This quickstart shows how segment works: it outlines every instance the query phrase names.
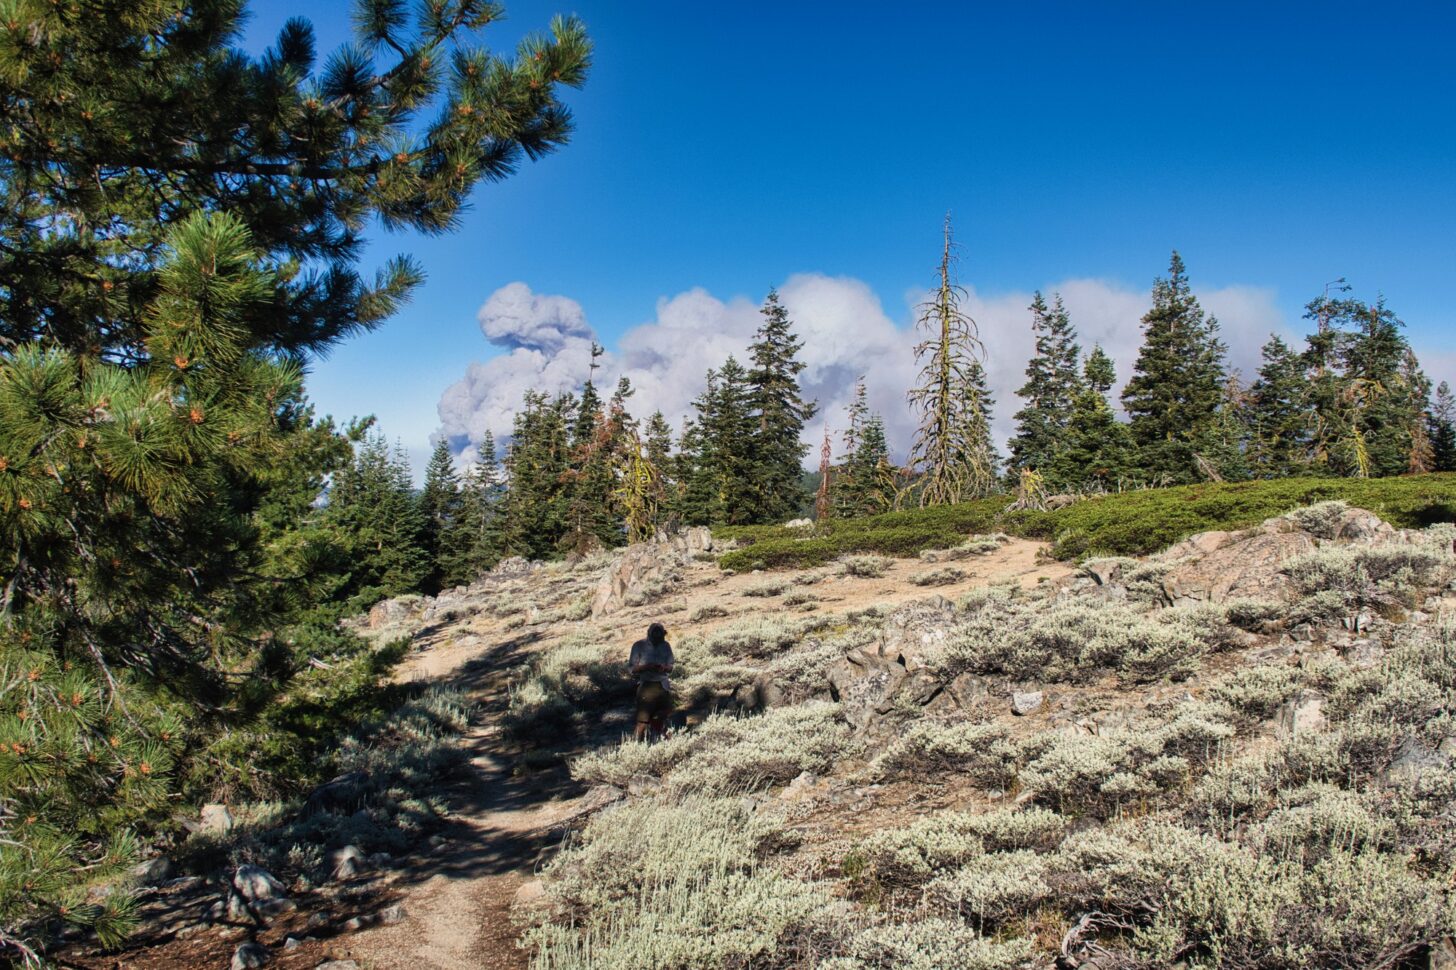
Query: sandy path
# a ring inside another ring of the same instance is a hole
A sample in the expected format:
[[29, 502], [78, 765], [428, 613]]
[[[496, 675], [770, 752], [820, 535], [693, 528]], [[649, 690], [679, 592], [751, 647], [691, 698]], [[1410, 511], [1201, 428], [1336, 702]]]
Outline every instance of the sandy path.
[[[392, 881], [408, 916], [400, 923], [364, 931], [352, 938], [349, 955], [370, 970], [465, 970], [469, 968], [523, 968], [529, 961], [516, 944], [519, 932], [509, 915], [516, 894], [547, 850], [561, 840], [562, 824], [576, 814], [574, 792], [561, 772], [522, 779], [512, 774], [512, 757], [499, 729], [512, 669], [569, 632], [584, 632], [625, 649], [651, 619], [665, 618], [674, 635], [699, 634], [757, 612], [782, 613], [784, 608], [772, 599], [744, 596], [744, 591], [783, 573], [724, 576], [714, 563], [694, 563], [687, 568], [684, 586], [661, 602], [622, 611], [604, 620], [565, 624], [550, 630], [522, 631], [513, 641], [505, 631], [469, 618], [416, 639], [426, 650], [412, 654], [401, 667], [402, 678], [452, 682], [469, 690], [484, 707], [484, 717], [464, 738], [469, 761], [445, 794], [454, 819], [443, 833], [447, 843], [422, 850]], [[926, 588], [910, 583], [911, 576], [936, 567], [916, 560], [894, 560], [883, 576], [871, 578], [832, 576], [811, 587], [824, 611], [845, 612], [874, 605], [888, 608], [936, 594], [954, 598], [974, 588], [1014, 577], [1023, 587], [1066, 576], [1072, 567], [1041, 558], [1047, 544], [1017, 539], [990, 554], [954, 563], [968, 574], [954, 585]], [[696, 624], [687, 621], [693, 610], [711, 603], [727, 607], [730, 616]], [[463, 643], [453, 635], [463, 629], [475, 634]]]

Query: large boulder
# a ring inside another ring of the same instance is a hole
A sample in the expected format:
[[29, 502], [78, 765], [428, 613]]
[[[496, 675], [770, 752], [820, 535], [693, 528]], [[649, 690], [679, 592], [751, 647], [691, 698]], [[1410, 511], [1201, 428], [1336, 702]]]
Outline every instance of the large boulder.
[[425, 603], [424, 598], [413, 593], [403, 596], [385, 600], [375, 604], [369, 611], [367, 621], [368, 628], [374, 630], [407, 622], [419, 614]]
[[1290, 582], [1282, 570], [1287, 561], [1316, 549], [1316, 541], [1306, 532], [1265, 530], [1261, 528], [1249, 534], [1206, 533], [1191, 537], [1166, 552], [1165, 559], [1178, 560], [1163, 577], [1163, 592], [1170, 605], [1183, 605], [1203, 602], [1220, 603], [1232, 598], [1287, 599], [1292, 595]]
[[696, 554], [712, 550], [711, 532], [705, 527], [695, 527], [672, 534], [660, 536], [651, 541], [629, 545], [602, 576], [595, 591], [592, 604], [592, 617], [597, 618], [641, 602], [646, 598], [671, 586], [683, 565]]
[[[962, 692], [947, 689], [947, 685], [931, 672], [929, 665], [950, 634], [955, 618], [955, 606], [941, 596], [905, 605], [887, 618], [877, 642], [850, 651], [827, 671], [827, 678], [831, 696], [841, 704], [841, 714], [856, 731], [869, 731], [899, 700], [918, 706], [959, 706]], [[968, 698], [973, 694], [969, 682], [964, 692]]]

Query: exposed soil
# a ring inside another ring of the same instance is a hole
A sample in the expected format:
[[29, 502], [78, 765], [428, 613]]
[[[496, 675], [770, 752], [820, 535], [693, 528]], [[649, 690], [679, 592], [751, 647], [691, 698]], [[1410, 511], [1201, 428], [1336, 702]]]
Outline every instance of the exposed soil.
[[[517, 771], [517, 749], [500, 730], [512, 677], [532, 655], [577, 632], [621, 644], [623, 654], [650, 621], [663, 620], [674, 638], [704, 632], [753, 614], [791, 612], [777, 597], [750, 597], [745, 591], [788, 573], [724, 575], [714, 563], [690, 563], [683, 584], [659, 602], [627, 609], [602, 619], [512, 629], [500, 618], [478, 613], [416, 632], [413, 650], [398, 669], [402, 680], [452, 683], [469, 691], [481, 705], [482, 716], [462, 740], [468, 756], [444, 793], [452, 818], [439, 835], [410, 855], [391, 860], [389, 868], [347, 886], [294, 895], [300, 908], [264, 929], [206, 925], [201, 916], [217, 895], [217, 886], [153, 892], [144, 906], [144, 930], [119, 954], [67, 951], [61, 965], [88, 968], [151, 968], [169, 970], [228, 966], [235, 946], [249, 938], [268, 946], [275, 969], [313, 968], [325, 960], [355, 960], [363, 970], [455, 970], [527, 966], [510, 913], [516, 897], [581, 814], [580, 790], [560, 764], [535, 773]], [[952, 599], [976, 587], [1012, 579], [1025, 586], [1063, 578], [1074, 570], [1068, 564], [1045, 560], [1047, 544], [1017, 539], [990, 553], [951, 564], [967, 573], [955, 583], [931, 588], [912, 584], [911, 576], [940, 567], [915, 560], [894, 560], [881, 578], [837, 576], [825, 567], [821, 581], [801, 587], [815, 599], [798, 610], [843, 613], [875, 606], [888, 607], [938, 594]], [[366, 922], [395, 903], [404, 907], [403, 920], [350, 932], [345, 924], [353, 916]], [[588, 743], [613, 743], [628, 726], [625, 717], [606, 722]], [[724, 608], [728, 615], [691, 624], [692, 612], [709, 604]], [[288, 950], [283, 943], [290, 935], [301, 942]]]

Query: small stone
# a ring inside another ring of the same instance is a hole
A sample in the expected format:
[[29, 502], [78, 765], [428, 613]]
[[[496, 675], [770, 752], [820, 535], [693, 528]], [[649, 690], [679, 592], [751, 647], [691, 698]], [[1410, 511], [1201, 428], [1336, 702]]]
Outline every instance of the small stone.
[[238, 867], [233, 876], [232, 885], [243, 898], [249, 902], [286, 898], [287, 893], [283, 885], [270, 873], [257, 865], [245, 864]]
[[176, 892], [187, 892], [197, 888], [203, 885], [205, 881], [201, 876], [195, 875], [170, 879], [162, 887]]
[[170, 860], [164, 856], [158, 856], [135, 866], [130, 870], [130, 874], [137, 884], [143, 886], [156, 886], [164, 884], [171, 877], [172, 867]]
[[1296, 626], [1289, 632], [1294, 641], [1309, 642], [1313, 640], [1313, 628], [1309, 623], [1304, 623]]
[[394, 925], [402, 922], [407, 918], [408, 914], [406, 908], [401, 904], [397, 903], [385, 908], [378, 913], [378, 922], [383, 925]]
[[299, 948], [302, 944], [302, 943], [297, 937], [289, 936], [284, 939], [283, 948], [285, 950], [291, 950]]
[[330, 960], [317, 966], [314, 970], [360, 970], [359, 966], [354, 960]]
[[542, 901], [545, 897], [545, 888], [542, 879], [534, 879], [523, 883], [514, 894], [514, 904], [523, 907], [534, 905]]
[[305, 929], [317, 929], [328, 925], [331, 921], [331, 917], [327, 912], [321, 911], [316, 911], [308, 916], [305, 922]]
[[1322, 730], [1326, 727], [1327, 720], [1322, 710], [1324, 697], [1316, 692], [1302, 689], [1296, 696], [1281, 707], [1276, 720], [1276, 733], [1283, 737], [1292, 738]]
[[233, 818], [225, 805], [218, 803], [203, 805], [200, 814], [200, 830], [210, 834], [224, 834], [231, 830], [234, 824]]
[[265, 966], [269, 961], [269, 954], [266, 948], [255, 942], [249, 942], [239, 945], [234, 951], [231, 961], [231, 970], [249, 970]]
[[1045, 699], [1044, 691], [1018, 691], [1012, 693], [1011, 708], [1014, 715], [1023, 716], [1034, 713], [1043, 706]]
[[346, 881], [354, 878], [369, 867], [369, 863], [363, 851], [355, 845], [347, 845], [332, 853], [330, 857], [333, 879], [337, 881]]

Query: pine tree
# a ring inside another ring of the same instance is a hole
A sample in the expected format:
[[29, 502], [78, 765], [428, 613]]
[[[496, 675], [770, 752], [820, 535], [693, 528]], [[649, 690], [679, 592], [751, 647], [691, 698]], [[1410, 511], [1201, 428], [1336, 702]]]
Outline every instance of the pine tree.
[[[1070, 419], [1074, 401], [1083, 386], [1078, 369], [1080, 354], [1075, 333], [1059, 294], [1049, 310], [1041, 294], [1037, 291], [1029, 308], [1032, 314], [1032, 329], [1036, 336], [1034, 354], [1026, 368], [1027, 381], [1016, 393], [1027, 403], [1015, 416], [1017, 431], [1012, 439], [1009, 472], [1015, 473], [1025, 468], [1039, 470], [1045, 478], [1057, 455], [1066, 444], [1065, 432]], [[1048, 478], [1047, 484], [1059, 488], [1063, 483]]]
[[809, 449], [800, 441], [807, 421], [818, 411], [815, 403], [803, 401], [797, 377], [806, 366], [796, 357], [803, 344], [793, 333], [791, 321], [775, 290], [771, 289], [761, 310], [763, 320], [750, 347], [751, 369], [748, 374], [749, 395], [748, 404], [755, 420], [751, 477], [757, 500], [756, 521], [773, 522], [796, 515], [803, 497], [801, 483], [803, 460]]
[[1175, 484], [1196, 481], [1204, 476], [1199, 464], [1200, 449], [1209, 446], [1223, 393], [1223, 345], [1217, 338], [1217, 322], [1206, 317], [1190, 289], [1181, 256], [1175, 251], [1171, 258], [1168, 278], [1155, 281], [1152, 294], [1153, 306], [1143, 318], [1144, 340], [1132, 376], [1121, 395], [1129, 420], [1129, 431], [1137, 446], [1139, 472], [1150, 483]]
[[419, 508], [423, 524], [422, 542], [431, 567], [421, 587], [427, 593], [433, 595], [443, 588], [448, 562], [459, 558], [458, 543], [462, 536], [460, 526], [464, 505], [460, 481], [448, 443], [442, 439], [436, 444], [426, 469], [424, 484], [419, 496]]
[[954, 259], [950, 220], [947, 216], [937, 289], [931, 299], [921, 305], [917, 326], [927, 337], [915, 347], [916, 360], [921, 366], [919, 384], [909, 392], [909, 402], [919, 418], [907, 465], [920, 506], [951, 504], [990, 493], [995, 484], [995, 457], [989, 450], [989, 422], [983, 369], [979, 360], [983, 352], [975, 322], [959, 308], [966, 292], [953, 282], [951, 271]]
[[1106, 395], [1116, 383], [1113, 363], [1100, 346], [1095, 346], [1084, 362], [1082, 387], [1074, 399], [1071, 414], [1065, 434], [1065, 448], [1055, 456], [1047, 474], [1062, 487], [1079, 490], [1111, 491], [1119, 488], [1133, 476], [1131, 463], [1132, 442], [1125, 425], [1117, 420]]
[[[162, 707], [186, 727], [189, 759], [246, 713], [240, 706], [287, 679], [260, 668], [286, 653], [277, 634], [304, 608], [276, 591], [275, 549], [259, 546], [263, 536], [299, 538], [295, 531], [261, 528], [257, 518], [275, 487], [294, 495], [308, 476], [282, 464], [301, 455], [314, 426], [300, 414], [302, 368], [310, 356], [387, 318], [421, 278], [413, 262], [394, 259], [370, 282], [356, 272], [365, 227], [376, 222], [434, 233], [451, 228], [472, 189], [564, 144], [571, 120], [558, 95], [584, 81], [591, 50], [579, 21], [557, 20], [551, 38], [531, 38], [505, 58], [468, 46], [468, 37], [500, 14], [495, 4], [447, 0], [411, 12], [403, 2], [369, 2], [359, 21], [360, 40], [316, 70], [312, 29], [291, 18], [273, 48], [256, 59], [237, 48], [245, 7], [233, 0], [81, 2], [11, 5], [0, 41], [0, 197], [0, 562], [6, 563], [0, 617], [5, 642], [27, 645], [2, 657], [7, 671], [37, 670], [36, 692], [11, 691], [0, 705], [0, 732], [50, 738], [0, 771], [0, 804], [44, 817], [44, 824], [7, 830], [0, 851], [0, 960], [12, 958], [51, 919], [90, 921], [108, 943], [125, 929], [123, 890], [99, 907], [77, 903], [75, 889], [125, 859], [124, 828], [172, 812], [199, 793], [178, 788], [190, 765], [169, 756], [181, 734], [150, 713]], [[57, 707], [53, 687], [69, 685], [85, 709]]]
[[1442, 381], [1437, 387], [1429, 411], [1428, 435], [1431, 447], [1432, 470], [1439, 472], [1456, 471], [1456, 400], [1447, 381]]
[[1279, 336], [1272, 336], [1262, 349], [1262, 363], [1257, 378], [1249, 389], [1249, 462], [1251, 473], [1260, 478], [1279, 478], [1297, 474], [1307, 466], [1310, 445], [1311, 411], [1309, 405], [1305, 364]]

